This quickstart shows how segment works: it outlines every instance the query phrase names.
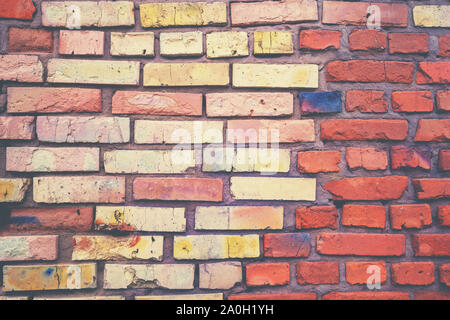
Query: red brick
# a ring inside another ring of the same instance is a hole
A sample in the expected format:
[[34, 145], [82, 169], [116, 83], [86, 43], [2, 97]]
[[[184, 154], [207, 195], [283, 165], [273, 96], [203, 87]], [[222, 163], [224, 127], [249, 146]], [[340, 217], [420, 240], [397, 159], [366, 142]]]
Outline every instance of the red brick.
[[278, 285], [285, 285], [289, 283], [290, 278], [289, 263], [258, 263], [256, 264], [250, 264], [246, 266], [246, 282], [248, 286], [258, 286], [269, 285], [273, 286]]
[[382, 177], [358, 177], [344, 178], [340, 180], [335, 180], [325, 184], [324, 189], [330, 192], [335, 200], [392, 200], [400, 198], [408, 185], [408, 177], [400, 176], [386, 176]]
[[223, 184], [222, 179], [204, 178], [158, 178], [148, 177], [146, 178], [136, 178], [133, 183], [133, 195], [135, 200], [164, 200], [197, 201], [214, 201], [219, 202], [223, 200], [222, 194]]
[[419, 168], [427, 170], [431, 170], [431, 152], [427, 148], [423, 148], [417, 147], [415, 148], [403, 146], [393, 146], [390, 151], [391, 159], [391, 165], [392, 169], [409, 168]]
[[297, 282], [302, 285], [305, 284], [335, 284], [339, 283], [339, 262], [317, 261], [319, 262], [303, 262], [297, 263], [296, 268], [296, 274]]
[[410, 62], [388, 61], [385, 62], [386, 76], [386, 82], [399, 83], [412, 83], [413, 79], [414, 67], [414, 63]]
[[392, 107], [395, 112], [433, 112], [433, 97], [431, 91], [397, 91], [392, 93]]
[[402, 53], [408, 54], [421, 53], [427, 53], [429, 50], [428, 41], [428, 34], [424, 33], [391, 33], [388, 35], [389, 43], [389, 54]]
[[391, 268], [392, 280], [393, 283], [401, 285], [428, 285], [434, 282], [434, 262], [403, 262], [401, 263], [394, 263]]
[[316, 300], [317, 298], [316, 293], [302, 292], [300, 293], [278, 293], [256, 294], [233, 294], [228, 296], [228, 300]]
[[33, 136], [34, 126], [34, 117], [30, 116], [15, 116], [17, 117], [0, 116], [0, 140], [31, 140]]
[[440, 61], [436, 62], [419, 62], [417, 71], [416, 82], [418, 84], [443, 84], [450, 83], [450, 61]]
[[431, 199], [450, 198], [450, 178], [443, 178], [441, 179], [413, 179], [412, 181], [417, 194], [417, 199]]
[[85, 55], [102, 56], [104, 53], [104, 32], [100, 31], [82, 30], [60, 30], [59, 37], [59, 48], [58, 52], [62, 55]]
[[387, 47], [387, 38], [386, 33], [380, 31], [375, 29], [357, 29], [353, 30], [348, 39], [349, 41], [349, 49], [352, 51], [384, 51]]
[[387, 152], [382, 150], [378, 150], [374, 148], [356, 148], [350, 147], [346, 149], [346, 159], [349, 169], [357, 169], [362, 168], [366, 170], [383, 170], [387, 169], [388, 161]]
[[386, 141], [390, 140], [399, 141], [406, 139], [408, 132], [408, 122], [404, 120], [376, 119], [336, 119], [332, 120], [326, 120], [321, 123], [321, 140], [375, 140]]
[[377, 5], [380, 9], [381, 16], [380, 19], [381, 26], [387, 26], [406, 27], [408, 18], [408, 9], [407, 5], [394, 3], [395, 4], [384, 3], [339, 1], [323, 1], [323, 10], [322, 23], [327, 24], [363, 25], [366, 25], [367, 21], [367, 10], [370, 5]]
[[388, 111], [388, 103], [385, 98], [384, 91], [368, 90], [348, 90], [346, 93], [346, 111], [351, 112], [358, 111], [364, 113], [383, 113]]
[[422, 228], [431, 225], [432, 221], [431, 210], [430, 206], [427, 204], [413, 204], [409, 205], [403, 204], [405, 205], [390, 205], [390, 214], [391, 228], [396, 230], [400, 230], [403, 228]]
[[405, 254], [405, 236], [400, 234], [390, 234], [346, 233], [322, 233], [317, 236], [317, 252], [326, 255], [344, 255], [367, 256], [401, 256]]
[[447, 206], [439, 206], [438, 209], [438, 218], [441, 226], [450, 226], [450, 205], [445, 205]]
[[450, 149], [441, 149], [439, 152], [439, 170], [444, 171], [449, 171], [450, 169]]
[[341, 32], [337, 31], [325, 30], [300, 30], [300, 49], [318, 50], [335, 49], [340, 49], [340, 44]]
[[413, 234], [412, 237], [412, 243], [415, 254], [415, 256], [428, 256], [426, 257], [435, 256], [450, 256], [450, 234]]
[[51, 31], [46, 30], [42, 29], [20, 28], [11, 27], [9, 30], [8, 47], [8, 52], [25, 52], [48, 53], [53, 53], [53, 35]]
[[361, 292], [333, 292], [326, 294], [322, 296], [322, 300], [409, 300], [409, 294], [405, 292], [396, 292], [392, 291], [388, 292], [376, 291], [365, 291]]
[[386, 265], [384, 261], [375, 261], [371, 262], [346, 262], [345, 266], [346, 274], [346, 278], [347, 282], [353, 285], [362, 284], [366, 285], [368, 280], [372, 275], [373, 271], [367, 268], [373, 266], [377, 266], [380, 270], [380, 280], [381, 284], [385, 283], [387, 278]]
[[440, 282], [446, 285], [446, 286], [450, 286], [450, 264], [444, 264], [440, 266], [439, 267], [439, 274]]
[[35, 7], [32, 0], [2, 0], [2, 3], [0, 7], [0, 18], [18, 19], [23, 20], [33, 20], [33, 15], [36, 11]]
[[299, 152], [297, 166], [299, 171], [303, 173], [308, 173], [331, 172], [339, 172], [340, 155], [340, 151], [307, 151], [303, 152]]
[[450, 300], [450, 293], [448, 292], [438, 292], [424, 291], [420, 291], [418, 292], [414, 292], [414, 300]]
[[309, 234], [303, 233], [275, 233], [271, 234], [264, 234], [264, 256], [269, 257], [273, 257], [277, 258], [282, 257], [305, 257], [309, 256], [311, 248], [310, 238]]
[[297, 229], [311, 229], [324, 228], [337, 229], [338, 225], [338, 213], [336, 208], [331, 206], [315, 206], [311, 207], [296, 207], [296, 225]]
[[434, 142], [444, 142], [450, 140], [450, 119], [419, 119], [416, 133], [414, 141], [419, 142], [433, 141]]
[[380, 228], [385, 228], [386, 220], [386, 210], [384, 206], [368, 205], [349, 205], [343, 205], [342, 218], [342, 225], [349, 226], [361, 227]]
[[438, 39], [438, 43], [439, 47], [438, 56], [443, 57], [450, 57], [450, 35], [443, 35], [445, 36], [440, 36]]
[[436, 99], [437, 109], [440, 111], [450, 111], [450, 91], [440, 90], [436, 92]]
[[6, 234], [21, 233], [38, 233], [43, 232], [47, 233], [84, 232], [92, 230], [93, 214], [93, 207], [63, 207], [61, 208], [37, 208], [15, 209], [12, 210], [8, 223], [2, 233]]

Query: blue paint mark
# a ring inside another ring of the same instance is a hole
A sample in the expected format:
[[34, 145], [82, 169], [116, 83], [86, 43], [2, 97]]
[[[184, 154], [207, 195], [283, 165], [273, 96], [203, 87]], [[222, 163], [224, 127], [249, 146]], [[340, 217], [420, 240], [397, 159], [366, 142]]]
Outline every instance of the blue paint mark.
[[302, 114], [333, 113], [338, 113], [342, 111], [341, 102], [341, 92], [337, 91], [331, 92], [304, 92], [300, 93], [300, 100], [301, 110]]
[[45, 273], [46, 276], [51, 276], [53, 274], [54, 270], [54, 268], [47, 268], [44, 273]]
[[10, 224], [14, 225], [18, 225], [33, 224], [39, 225], [40, 223], [39, 219], [37, 217], [29, 216], [20, 216], [16, 217], [11, 217], [10, 220]]

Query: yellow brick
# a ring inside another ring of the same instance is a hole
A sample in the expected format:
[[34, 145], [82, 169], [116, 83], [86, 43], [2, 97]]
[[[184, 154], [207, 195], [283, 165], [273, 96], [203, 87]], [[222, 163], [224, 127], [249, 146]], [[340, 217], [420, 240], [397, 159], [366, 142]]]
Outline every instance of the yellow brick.
[[231, 32], [213, 32], [206, 35], [207, 57], [210, 58], [239, 57], [249, 55], [248, 44], [248, 37], [247, 32]]
[[318, 65], [310, 64], [233, 64], [232, 73], [234, 87], [258, 87], [281, 88], [318, 88]]
[[414, 22], [415, 26], [424, 27], [450, 27], [450, 5], [424, 5], [420, 6], [415, 6], [413, 10]]
[[23, 178], [14, 178], [10, 179], [6, 178], [0, 178], [0, 203], [5, 202], [22, 202], [32, 180]]
[[199, 56], [203, 55], [203, 33], [199, 31], [194, 31], [192, 32], [184, 32], [160, 33], [160, 50], [162, 56]]
[[154, 32], [139, 32], [125, 33], [111, 32], [111, 48], [110, 52], [112, 56], [147, 56], [151, 57], [154, 56]]
[[209, 294], [195, 294], [173, 295], [163, 295], [141, 296], [136, 296], [135, 299], [138, 300], [197, 300], [195, 301], [202, 300], [223, 300], [223, 294], [221, 293], [213, 293]]
[[293, 50], [292, 33], [290, 32], [274, 31], [254, 31], [254, 55], [277, 54], [292, 54]]
[[186, 2], [180, 2], [178, 3], [149, 3], [140, 5], [141, 24], [144, 28], [153, 27], [182, 26], [195, 26], [218, 25], [222, 25], [227, 23], [227, 7], [225, 2], [215, 2], [211, 3], [201, 2], [196, 2], [192, 3]]
[[230, 83], [229, 74], [229, 64], [225, 63], [147, 63], [144, 68], [144, 86], [225, 86]]
[[231, 185], [230, 188], [233, 198], [239, 200], [270, 200], [307, 201], [316, 201], [316, 180], [315, 178], [267, 177], [231, 177], [230, 181]]

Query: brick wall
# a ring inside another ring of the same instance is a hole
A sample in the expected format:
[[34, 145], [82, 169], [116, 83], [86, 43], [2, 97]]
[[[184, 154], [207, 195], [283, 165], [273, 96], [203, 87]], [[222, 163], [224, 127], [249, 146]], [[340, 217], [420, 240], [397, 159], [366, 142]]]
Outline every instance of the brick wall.
[[[128, 1], [77, 1], [3, 0], [0, 9], [0, 244], [1, 283], [0, 298], [178, 299], [450, 299], [450, 204], [450, 117], [450, 34], [450, 7], [445, 0], [358, 2], [312, 0], [184, 2]], [[378, 270], [381, 287], [370, 291], [367, 283]], [[366, 21], [376, 17], [379, 8], [381, 29], [368, 28]], [[260, 151], [273, 148], [279, 142], [279, 151], [269, 159]]]

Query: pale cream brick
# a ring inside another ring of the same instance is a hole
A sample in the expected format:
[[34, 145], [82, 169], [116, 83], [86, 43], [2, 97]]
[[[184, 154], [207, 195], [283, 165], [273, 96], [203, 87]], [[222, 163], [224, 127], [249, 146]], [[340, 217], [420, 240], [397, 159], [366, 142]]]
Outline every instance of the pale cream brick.
[[136, 207], [128, 206], [124, 207], [102, 206], [96, 206], [95, 230], [112, 230], [135, 231], [160, 232], [184, 232], [186, 228], [185, 208], [165, 208], [153, 207]]
[[20, 261], [43, 260], [56, 260], [58, 255], [58, 236], [54, 235], [49, 235], [45, 236], [0, 236], [0, 261]]
[[275, 31], [254, 31], [254, 55], [279, 54], [291, 54], [294, 52], [293, 47], [292, 34], [291, 32]]
[[414, 6], [413, 11], [414, 25], [420, 27], [450, 27], [450, 5], [422, 5], [420, 6]]
[[25, 196], [31, 182], [31, 179], [19, 178], [0, 178], [0, 203], [5, 202], [22, 202]]
[[194, 279], [195, 265], [191, 264], [110, 264], [106, 264], [104, 274], [104, 289], [126, 289], [149, 288], [182, 289], [194, 289]]
[[231, 289], [237, 284], [242, 282], [242, 266], [241, 262], [236, 262], [223, 262], [217, 263], [199, 264], [199, 287], [202, 289]]
[[168, 33], [164, 32], [160, 33], [160, 52], [162, 56], [203, 56], [203, 33], [200, 31], [194, 31], [192, 32], [176, 32]]
[[211, 32], [206, 35], [207, 57], [212, 58], [240, 57], [249, 55], [248, 44], [248, 37], [247, 32], [242, 32], [228, 31], [226, 32]]
[[112, 56], [139, 56], [154, 57], [154, 32], [133, 32], [127, 33], [111, 32], [111, 45], [110, 52]]
[[206, 300], [223, 300], [223, 293], [210, 293], [208, 294], [195, 294], [163, 295], [141, 296], [137, 296], [136, 295], [135, 300], [193, 300], [197, 301]]
[[230, 189], [233, 197], [237, 200], [277, 200], [300, 201], [316, 201], [316, 178], [267, 177], [231, 177], [230, 182], [231, 184]]

